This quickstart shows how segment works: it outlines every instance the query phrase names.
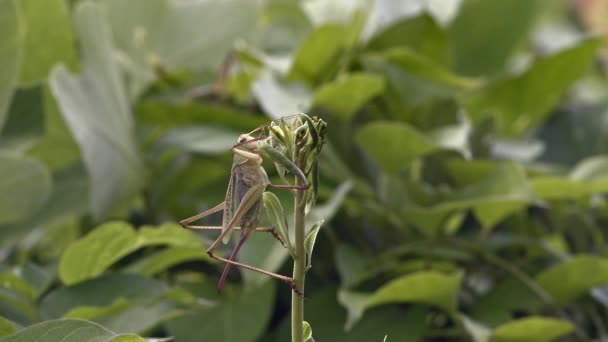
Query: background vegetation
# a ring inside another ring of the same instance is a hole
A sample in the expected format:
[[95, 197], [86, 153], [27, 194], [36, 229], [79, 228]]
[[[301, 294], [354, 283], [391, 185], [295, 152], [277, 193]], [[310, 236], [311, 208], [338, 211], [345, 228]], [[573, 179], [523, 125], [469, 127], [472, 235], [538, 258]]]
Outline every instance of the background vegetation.
[[[605, 1], [508, 0], [315, 1], [91, 0], [0, 0], [0, 329], [0, 341], [81, 341], [138, 341], [145, 337], [174, 336], [176, 341], [286, 341], [289, 335], [289, 287], [247, 271], [234, 272], [221, 297], [214, 290], [222, 265], [210, 261], [203, 251], [216, 236], [181, 230], [174, 222], [222, 202], [231, 168], [230, 147], [241, 134], [275, 118], [303, 111], [327, 120], [329, 140], [322, 154], [320, 200], [309, 223], [325, 218], [307, 279], [306, 316], [317, 341], [383, 341], [445, 341], [599, 341], [608, 338], [608, 251], [606, 240], [608, 217], [608, 118], [605, 38], [589, 34], [606, 28], [608, 15]], [[286, 251], [269, 236], [257, 234], [242, 251], [240, 260], [289, 275]]]

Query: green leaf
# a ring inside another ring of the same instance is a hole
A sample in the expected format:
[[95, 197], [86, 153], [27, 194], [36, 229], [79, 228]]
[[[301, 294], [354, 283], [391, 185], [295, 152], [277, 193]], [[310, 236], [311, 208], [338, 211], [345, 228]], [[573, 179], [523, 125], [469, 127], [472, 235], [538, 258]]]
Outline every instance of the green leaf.
[[307, 321], [304, 321], [303, 324], [303, 328], [304, 332], [303, 334], [304, 338], [304, 342], [308, 342], [308, 341], [312, 340], [312, 329], [310, 325]]
[[311, 267], [312, 265], [311, 260], [314, 247], [316, 240], [316, 238], [321, 227], [325, 220], [321, 220], [321, 221], [314, 225], [308, 233], [305, 239], [304, 244], [305, 249], [307, 258], [306, 265], [307, 269]]
[[285, 213], [279, 199], [271, 192], [264, 192], [263, 196], [264, 206], [267, 216], [272, 227], [274, 227], [283, 242], [286, 246], [291, 255], [295, 255], [295, 251], [289, 237], [289, 227]]
[[20, 75], [20, 84], [28, 86], [44, 81], [52, 67], [57, 63], [62, 62], [72, 66], [76, 64], [76, 53], [68, 6], [65, 0], [51, 0], [47, 1], [27, 0], [20, 0], [21, 9], [27, 29], [24, 44], [24, 57]]
[[[121, 52], [120, 59], [130, 78], [129, 93], [135, 98], [164, 70], [218, 70], [234, 46], [235, 41], [240, 40], [248, 41], [253, 37], [261, 7], [258, 3], [244, 0], [235, 0], [218, 2], [151, 0], [105, 0], [103, 4], [116, 48]], [[213, 34], [201, 34], [204, 32], [213, 32]]]
[[6, 156], [0, 155], [0, 224], [12, 223], [25, 218], [36, 213], [46, 202], [51, 192], [52, 183], [50, 175], [47, 169], [40, 163], [34, 160], [26, 158]]
[[310, 33], [306, 39], [300, 46], [298, 51], [295, 56], [288, 78], [302, 81], [311, 86], [322, 83], [337, 73], [338, 61], [346, 50], [353, 43], [351, 38], [348, 34], [348, 26], [333, 23], [320, 26]]
[[147, 303], [152, 302], [167, 292], [168, 288], [166, 284], [158, 280], [147, 278], [134, 274], [126, 274], [116, 273], [103, 276], [71, 286], [59, 288], [51, 292], [43, 298], [40, 304], [40, 311], [42, 318], [46, 319], [59, 318], [71, 310], [78, 307], [107, 307], [117, 302], [118, 300], [123, 299], [131, 303]]
[[165, 225], [157, 228], [144, 227], [136, 233], [129, 224], [121, 222], [110, 222], [98, 227], [86, 236], [73, 244], [65, 251], [60, 260], [59, 269], [59, 275], [64, 284], [71, 285], [98, 276], [118, 260], [140, 248], [147, 246], [158, 245], [185, 246], [191, 247], [200, 245], [194, 234], [174, 224]]
[[119, 300], [112, 305], [104, 307], [76, 307], [65, 314], [63, 318], [78, 318], [91, 320], [96, 322], [111, 330], [118, 332], [135, 332], [142, 333], [151, 329], [159, 324], [180, 314], [168, 300], [164, 300], [147, 303], [130, 303], [123, 300]]
[[376, 306], [391, 303], [399, 303], [410, 302], [434, 305], [450, 313], [456, 312], [457, 299], [463, 277], [462, 273], [445, 274], [434, 271], [421, 271], [395, 279], [381, 287], [372, 293], [360, 293], [343, 290], [338, 291], [338, 301], [348, 310], [348, 316], [346, 327], [349, 330], [356, 322], [360, 320], [366, 310]]
[[[327, 287], [315, 292], [306, 302], [306, 314], [307, 320], [314, 328], [314, 334], [317, 340], [361, 342], [382, 341], [385, 335], [389, 336], [387, 341], [404, 341], [411, 342], [424, 340], [424, 335], [430, 331], [428, 321], [429, 315], [428, 308], [417, 306], [400, 307], [395, 305], [377, 307], [366, 313], [365, 317], [349, 331], [345, 331], [343, 326], [346, 319], [346, 311], [336, 302], [336, 287]], [[286, 316], [281, 323], [278, 335], [275, 341], [288, 341], [290, 337], [290, 317]]]
[[542, 309], [545, 303], [542, 299], [527, 286], [513, 277], [509, 277], [495, 284], [495, 286], [485, 294], [479, 297], [471, 308], [471, 317], [492, 327], [511, 321], [513, 318], [511, 313], [517, 311], [535, 312]]
[[430, 15], [424, 13], [420, 15], [403, 19], [389, 26], [382, 31], [375, 34], [368, 43], [367, 49], [380, 51], [389, 49], [400, 46], [407, 47], [440, 64], [447, 65], [449, 58], [449, 52], [446, 34]]
[[449, 27], [448, 33], [455, 61], [455, 67], [458, 72], [470, 75], [478, 75], [495, 74], [503, 69], [508, 59], [515, 51], [518, 45], [526, 42], [531, 29], [542, 8], [542, 1], [538, 0], [487, 1], [479, 0], [464, 1], [458, 15]]
[[13, 323], [7, 319], [1, 316], [0, 317], [0, 337], [6, 336], [11, 334], [17, 331], [16, 327], [15, 327], [14, 323]]
[[574, 332], [575, 328], [573, 324], [567, 321], [559, 319], [536, 316], [531, 316], [506, 323], [500, 326], [495, 329], [491, 337], [492, 341], [501, 342], [523, 342], [527, 341], [544, 342], [549, 342]]
[[429, 138], [408, 124], [402, 123], [383, 121], [377, 121], [364, 126], [356, 133], [355, 140], [370, 156], [375, 161], [387, 172], [392, 173], [396, 173], [406, 168], [411, 162], [420, 157], [430, 153], [437, 149], [437, 148]]
[[50, 81], [52, 91], [59, 104], [63, 115], [79, 146], [91, 180], [90, 208], [95, 220], [101, 220], [119, 209], [125, 212], [143, 183], [143, 169], [134, 138], [134, 124], [131, 115], [129, 102], [119, 69], [115, 62], [108, 28], [98, 7], [95, 2], [85, 2], [77, 5], [75, 11], [76, 25], [83, 55], [81, 76], [72, 75], [62, 65], [53, 70]]
[[569, 179], [564, 177], [550, 176], [541, 176], [531, 179], [531, 185], [534, 190], [534, 192], [544, 199], [549, 200], [568, 199], [581, 197], [587, 195], [593, 191], [588, 185], [582, 182]]
[[341, 279], [341, 287], [346, 288], [352, 285], [358, 274], [359, 274], [366, 270], [368, 265], [365, 258], [353, 247], [343, 243], [338, 245], [335, 250], [335, 257], [336, 267]]
[[3, 35], [3, 39], [0, 39], [0, 65], [2, 65], [2, 70], [0, 73], [0, 130], [4, 125], [7, 115], [6, 113], [9, 107], [15, 86], [16, 86], [19, 70], [22, 63], [22, 50], [25, 31], [23, 20], [16, 0], [0, 0], [0, 31]]
[[30, 301], [35, 301], [38, 291], [29, 284], [24, 280], [18, 276], [14, 274], [10, 273], [0, 273], [0, 288], [4, 288], [11, 291], [18, 293]]
[[560, 304], [566, 304], [586, 293], [593, 287], [608, 284], [608, 259], [585, 255], [577, 255], [577, 256], [546, 269], [536, 276], [538, 283], [551, 295], [554, 300]]
[[142, 258], [130, 265], [124, 270], [140, 274], [146, 276], [153, 276], [183, 262], [188, 262], [201, 260], [206, 261], [210, 261], [211, 259], [202, 247], [195, 248], [179, 246], [179, 247], [170, 248]]
[[477, 93], [473, 94], [468, 100], [467, 106], [474, 121], [479, 121], [491, 114], [498, 118], [501, 126], [500, 131], [505, 134], [516, 135], [521, 134], [541, 122], [550, 110], [557, 105], [562, 98], [564, 92], [571, 86], [574, 81], [582, 76], [595, 58], [598, 49], [602, 43], [602, 39], [589, 39], [579, 44], [555, 54], [539, 59], [525, 72], [498, 82]]
[[77, 318], [90, 320], [97, 317], [110, 315], [125, 309], [130, 305], [125, 299], [120, 298], [115, 302], [108, 306], [86, 306], [76, 307], [70, 310], [63, 315], [63, 318]]
[[227, 105], [211, 103], [168, 103], [144, 99], [136, 104], [136, 110], [138, 123], [154, 125], [154, 127], [171, 128], [182, 126], [202, 124], [232, 128], [238, 132], [251, 130], [252, 127], [257, 127], [268, 122], [263, 116], [253, 116], [249, 113], [243, 110], [239, 110]]
[[444, 200], [431, 207], [422, 207], [414, 206], [407, 209], [406, 217], [416, 223], [420, 224], [424, 231], [430, 234], [435, 234], [439, 224], [445, 216], [456, 210], [472, 208], [487, 232], [498, 222], [507, 216], [520, 209], [525, 205], [540, 202], [529, 185], [524, 171], [520, 165], [515, 163], [482, 163], [475, 162], [451, 162], [447, 164], [451, 174], [457, 180], [467, 182], [472, 181], [473, 177], [477, 178], [475, 182], [448, 196]]
[[199, 310], [193, 313], [182, 316], [166, 323], [169, 334], [174, 337], [176, 341], [185, 342], [214, 341], [257, 341], [270, 320], [274, 302], [275, 286], [272, 282], [259, 287], [243, 290], [231, 296], [226, 296], [231, 289], [227, 287], [222, 294], [222, 300], [218, 301], [213, 307]]
[[42, 91], [40, 87], [33, 87], [31, 88], [18, 90], [13, 98], [8, 114], [8, 118], [3, 129], [0, 129], [0, 149], [13, 154], [20, 154], [31, 148], [44, 134], [44, 104]]
[[236, 132], [216, 127], [198, 126], [186, 126], [172, 129], [165, 134], [158, 142], [159, 146], [165, 147], [176, 148], [189, 152], [205, 154], [217, 154], [226, 153], [237, 142], [238, 136]]
[[144, 342], [143, 338], [133, 335], [123, 335], [119, 336], [111, 331], [95, 323], [83, 320], [68, 319], [64, 320], [57, 320], [47, 321], [33, 325], [23, 329], [12, 335], [0, 338], [0, 342], [23, 342], [27, 341], [48, 342], [57, 342], [55, 341], [69, 342]]
[[326, 83], [317, 90], [313, 102], [313, 106], [323, 108], [328, 110], [343, 120], [349, 120], [361, 107], [384, 91], [384, 81], [383, 77], [369, 73], [354, 73], [352, 74], [344, 75], [336, 81], [330, 83]]
[[457, 300], [462, 276], [461, 272], [449, 275], [432, 271], [423, 271], [411, 275], [407, 275], [396, 279], [384, 285], [373, 293], [366, 304], [367, 308], [388, 303], [405, 302], [414, 302], [431, 304], [450, 312], [456, 311]]
[[569, 176], [574, 180], [594, 182], [600, 180], [608, 178], [608, 156], [604, 155], [597, 155], [585, 159], [581, 161], [574, 167]]
[[[41, 140], [32, 149], [28, 151], [28, 155], [36, 158], [45, 163], [50, 169], [55, 171], [80, 162], [80, 152], [77, 144], [66, 125], [66, 123], [62, 117], [57, 104], [51, 92], [49, 87], [45, 85], [43, 93], [44, 117], [40, 122], [44, 122], [45, 134]], [[84, 197], [86, 198], [87, 192]]]
[[361, 56], [361, 61], [365, 70], [383, 75], [386, 81], [386, 90], [383, 98], [394, 116], [401, 117], [408, 114], [409, 110], [418, 109], [422, 106], [427, 106], [436, 101], [461, 95], [464, 91], [473, 89], [480, 85], [478, 80], [461, 77], [453, 73], [444, 66], [438, 64], [405, 47], [396, 47], [380, 53], [369, 53]]
[[266, 72], [253, 83], [252, 90], [254, 96], [265, 113], [273, 119], [278, 119], [288, 114], [296, 113], [308, 110], [312, 100], [312, 96], [309, 89], [298, 82], [282, 82], [269, 72]]

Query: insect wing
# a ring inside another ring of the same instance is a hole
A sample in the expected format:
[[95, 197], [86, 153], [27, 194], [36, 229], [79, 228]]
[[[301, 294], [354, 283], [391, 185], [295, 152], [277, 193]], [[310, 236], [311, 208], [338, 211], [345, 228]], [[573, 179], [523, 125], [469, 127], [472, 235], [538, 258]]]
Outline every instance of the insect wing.
[[[224, 232], [228, 227], [229, 222], [232, 220], [239, 205], [240, 201], [238, 194], [236, 192], [236, 186], [234, 186], [240, 182], [237, 178], [239, 174], [237, 165], [236, 160], [232, 168], [231, 174], [226, 194], [225, 201], [225, 208], [223, 214], [222, 226], [223, 228], [222, 232]], [[225, 245], [230, 239], [230, 232], [225, 235], [222, 241]]]

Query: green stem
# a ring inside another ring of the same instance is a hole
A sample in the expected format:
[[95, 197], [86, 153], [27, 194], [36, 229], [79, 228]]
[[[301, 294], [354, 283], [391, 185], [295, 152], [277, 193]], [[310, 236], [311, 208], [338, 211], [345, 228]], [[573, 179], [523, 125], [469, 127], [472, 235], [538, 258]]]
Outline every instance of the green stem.
[[[306, 259], [304, 243], [305, 237], [305, 196], [306, 190], [296, 190], [294, 213], [295, 241], [295, 252], [293, 276], [297, 289], [301, 292], [299, 294], [292, 290], [291, 326], [292, 330], [292, 342], [303, 342], [304, 303], [303, 300], [305, 280], [305, 263]], [[296, 177], [296, 184], [301, 186], [305, 184], [300, 179]]]

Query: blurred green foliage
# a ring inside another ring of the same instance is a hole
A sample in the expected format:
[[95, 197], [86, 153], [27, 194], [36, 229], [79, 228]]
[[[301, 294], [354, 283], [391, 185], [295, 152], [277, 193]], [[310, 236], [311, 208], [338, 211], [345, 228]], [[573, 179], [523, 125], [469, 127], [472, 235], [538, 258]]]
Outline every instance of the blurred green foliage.
[[[262, 1], [128, 0], [0, 0], [0, 319], [0, 341], [142, 341], [142, 337], [174, 336], [176, 341], [286, 341], [289, 335], [289, 288], [249, 271], [234, 272], [221, 297], [214, 292], [220, 267], [203, 252], [215, 235], [182, 230], [174, 223], [223, 201], [232, 160], [229, 151], [239, 135], [281, 116], [303, 111], [328, 121], [328, 143], [320, 158], [321, 176], [319, 202], [309, 216], [308, 227], [323, 219], [307, 284], [305, 314], [316, 341], [383, 341], [446, 341], [598, 341], [608, 338], [608, 201], [608, 87], [605, 37], [592, 34], [608, 26], [608, 12], [603, 1], [366, 0]], [[241, 261], [289, 275], [286, 250], [269, 237], [259, 233], [241, 250]], [[284, 207], [290, 208], [289, 196], [275, 192]], [[266, 166], [273, 179], [280, 181], [271, 164]]]

